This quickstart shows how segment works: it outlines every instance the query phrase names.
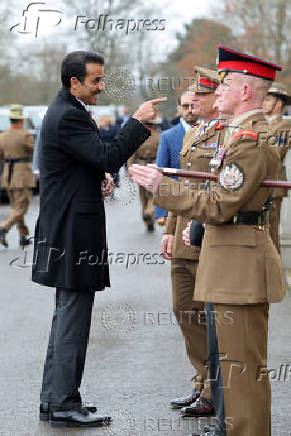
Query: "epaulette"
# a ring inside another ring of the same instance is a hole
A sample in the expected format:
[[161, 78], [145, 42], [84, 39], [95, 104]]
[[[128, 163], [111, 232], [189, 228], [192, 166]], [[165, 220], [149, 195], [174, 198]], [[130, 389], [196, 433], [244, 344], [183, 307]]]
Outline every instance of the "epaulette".
[[234, 139], [238, 139], [245, 135], [247, 136], [251, 136], [252, 138], [257, 139], [258, 137], [258, 133], [254, 131], [250, 130], [240, 130], [238, 133], [233, 136]]

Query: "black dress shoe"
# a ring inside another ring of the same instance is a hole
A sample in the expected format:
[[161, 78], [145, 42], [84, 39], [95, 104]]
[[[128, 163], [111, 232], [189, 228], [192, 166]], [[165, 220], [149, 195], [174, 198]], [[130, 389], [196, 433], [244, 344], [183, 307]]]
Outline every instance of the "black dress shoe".
[[8, 244], [6, 240], [6, 235], [7, 231], [5, 229], [1, 228], [0, 229], [0, 244], [1, 244], [7, 248], [8, 246]]
[[22, 236], [21, 238], [20, 236], [19, 244], [23, 249], [24, 247], [29, 245], [32, 244], [32, 239], [30, 238], [25, 237], [27, 236]]
[[80, 410], [60, 411], [51, 411], [51, 426], [54, 427], [99, 427], [106, 426], [110, 425], [111, 421], [111, 417], [107, 416], [98, 416], [97, 414], [89, 412], [84, 408]]
[[214, 407], [213, 402], [205, 398], [201, 397], [199, 397], [196, 401], [189, 406], [181, 408], [181, 413], [182, 417], [196, 417], [207, 416], [211, 416], [215, 415], [215, 411]]
[[189, 406], [197, 400], [200, 396], [201, 391], [196, 389], [194, 389], [190, 395], [182, 397], [175, 398], [175, 399], [171, 401], [171, 407], [175, 409], [180, 409], [184, 407]]
[[[49, 403], [40, 403], [40, 412], [39, 417], [40, 421], [49, 421], [50, 417], [50, 410]], [[97, 407], [93, 404], [92, 404], [84, 402], [82, 404], [82, 409], [84, 409], [88, 411], [88, 412], [95, 413], [97, 412]]]

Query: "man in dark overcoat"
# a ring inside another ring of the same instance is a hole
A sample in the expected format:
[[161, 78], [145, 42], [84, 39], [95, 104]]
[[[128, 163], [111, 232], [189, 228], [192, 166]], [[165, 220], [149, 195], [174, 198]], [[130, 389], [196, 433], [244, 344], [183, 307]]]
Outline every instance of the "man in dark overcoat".
[[63, 87], [50, 106], [44, 119], [41, 130], [40, 165], [40, 211], [35, 230], [34, 257], [32, 273], [32, 280], [43, 285], [56, 288], [56, 302], [44, 371], [40, 407], [40, 420], [50, 420], [53, 427], [98, 426], [108, 424], [110, 417], [96, 416], [96, 406], [83, 404], [79, 392], [84, 366], [90, 328], [92, 308], [95, 292], [110, 286], [107, 259], [107, 252], [103, 195], [107, 192], [105, 173], [115, 173], [151, 134], [142, 123], [156, 116], [156, 104], [165, 99], [152, 100], [141, 105], [120, 131], [111, 144], [101, 142], [98, 129], [85, 105], [96, 105], [99, 95], [103, 90], [104, 59], [97, 53], [78, 51], [67, 55], [62, 64], [61, 75]]

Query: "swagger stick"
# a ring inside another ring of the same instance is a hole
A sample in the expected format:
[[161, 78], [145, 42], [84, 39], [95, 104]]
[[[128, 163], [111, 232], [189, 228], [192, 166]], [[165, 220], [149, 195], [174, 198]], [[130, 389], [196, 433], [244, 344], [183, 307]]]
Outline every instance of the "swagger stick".
[[[192, 171], [178, 169], [170, 168], [156, 168], [164, 175], [174, 175], [180, 177], [192, 179], [191, 178], [197, 179], [195, 178], [206, 180], [210, 180], [217, 181], [218, 177], [216, 174], [206, 172]], [[282, 188], [291, 189], [291, 182], [279, 180], [264, 180], [261, 185], [265, 187]]]

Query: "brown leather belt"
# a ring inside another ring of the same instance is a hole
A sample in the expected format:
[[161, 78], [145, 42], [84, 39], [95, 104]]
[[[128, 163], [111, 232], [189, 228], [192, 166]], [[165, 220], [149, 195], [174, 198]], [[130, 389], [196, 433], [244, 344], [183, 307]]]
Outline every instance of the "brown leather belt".
[[263, 210], [261, 211], [245, 211], [239, 212], [233, 217], [228, 221], [222, 224], [243, 225], [253, 225], [262, 226], [267, 224], [267, 211]]

